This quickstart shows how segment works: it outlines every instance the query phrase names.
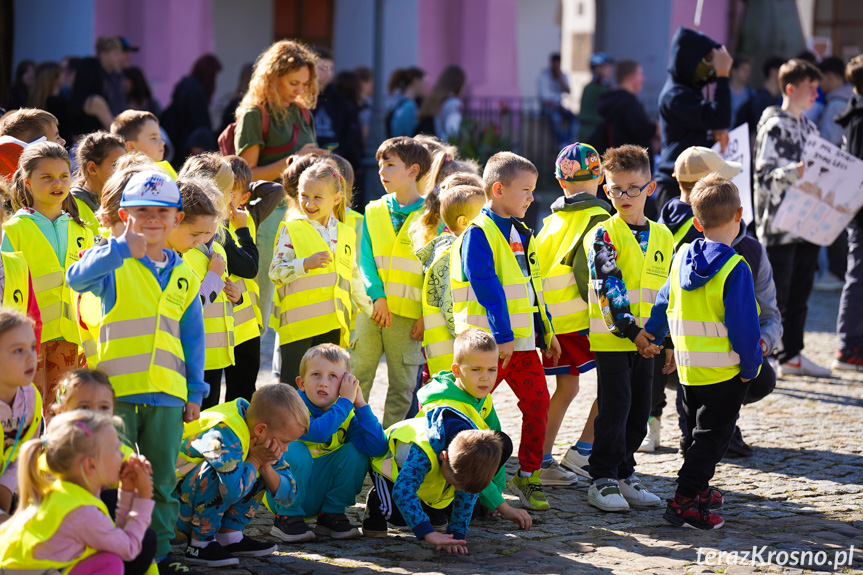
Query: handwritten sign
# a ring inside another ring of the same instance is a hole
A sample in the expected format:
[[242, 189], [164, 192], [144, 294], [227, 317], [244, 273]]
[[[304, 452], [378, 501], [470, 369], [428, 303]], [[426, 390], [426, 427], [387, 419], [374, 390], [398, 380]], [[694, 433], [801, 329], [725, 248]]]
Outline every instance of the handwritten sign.
[[747, 224], [753, 221], [753, 208], [751, 170], [751, 150], [748, 124], [744, 124], [729, 132], [729, 142], [723, 154], [721, 150], [719, 141], [713, 146], [713, 150], [719, 153], [727, 161], [739, 162], [742, 167], [741, 172], [731, 180], [738, 188], [743, 209], [743, 219]]

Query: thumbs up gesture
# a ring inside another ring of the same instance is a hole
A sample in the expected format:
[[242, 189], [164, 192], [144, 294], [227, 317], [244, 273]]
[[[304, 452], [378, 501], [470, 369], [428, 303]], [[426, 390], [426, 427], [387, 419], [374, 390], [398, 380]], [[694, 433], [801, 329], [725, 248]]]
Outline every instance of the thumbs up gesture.
[[123, 236], [130, 250], [132, 257], [136, 259], [142, 258], [146, 255], [147, 243], [144, 236], [134, 231], [135, 222], [134, 217], [130, 214], [127, 219]]

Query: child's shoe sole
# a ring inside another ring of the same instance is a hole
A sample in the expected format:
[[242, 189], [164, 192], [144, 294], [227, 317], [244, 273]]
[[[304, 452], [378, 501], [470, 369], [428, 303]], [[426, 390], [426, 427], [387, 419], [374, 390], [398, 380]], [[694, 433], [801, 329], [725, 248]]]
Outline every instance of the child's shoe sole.
[[296, 535], [286, 534], [275, 526], [270, 530], [270, 535], [274, 536], [282, 541], [290, 543], [297, 543], [310, 541], [316, 538], [315, 532], [310, 530], [302, 534]]
[[702, 524], [703, 526], [693, 524], [687, 521], [682, 517], [672, 512], [666, 511], [663, 516], [664, 520], [674, 526], [703, 530], [713, 530], [721, 528], [724, 524], [724, 518], [720, 523], [711, 526], [706, 522]]
[[314, 530], [315, 536], [324, 536], [329, 537], [335, 540], [345, 540], [357, 538], [361, 536], [360, 530], [355, 527], [348, 531], [336, 531], [325, 526], [321, 525], [316, 525]]
[[522, 505], [526, 510], [539, 511], [546, 511], [550, 509], [550, 505], [547, 503], [545, 507], [539, 507], [531, 504], [529, 500], [517, 486], [516, 487], [512, 480], [508, 483], [508, 488], [510, 492], [518, 497]]

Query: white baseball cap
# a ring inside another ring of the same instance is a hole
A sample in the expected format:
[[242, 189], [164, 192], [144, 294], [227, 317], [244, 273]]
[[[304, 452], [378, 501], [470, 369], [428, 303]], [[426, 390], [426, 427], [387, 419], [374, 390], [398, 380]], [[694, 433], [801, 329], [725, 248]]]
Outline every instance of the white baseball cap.
[[137, 172], [130, 178], [124, 189], [119, 207], [152, 206], [162, 206], [183, 209], [180, 193], [176, 184], [165, 172], [153, 171]]

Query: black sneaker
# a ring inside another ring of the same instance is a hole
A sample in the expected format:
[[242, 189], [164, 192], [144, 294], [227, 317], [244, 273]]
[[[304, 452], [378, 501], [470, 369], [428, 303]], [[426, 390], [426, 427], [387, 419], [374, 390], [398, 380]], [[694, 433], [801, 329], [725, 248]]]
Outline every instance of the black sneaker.
[[680, 527], [685, 527], [705, 530], [720, 529], [724, 524], [723, 518], [716, 514], [712, 513], [701, 504], [700, 500], [697, 497], [685, 503], [679, 503], [673, 498], [669, 499], [667, 505], [663, 518], [670, 524]]
[[294, 543], [310, 541], [316, 538], [315, 532], [305, 524], [303, 517], [289, 517], [277, 516], [271, 529], [270, 534], [286, 542]]
[[172, 554], [168, 554], [163, 560], [159, 562], [157, 566], [160, 575], [202, 575], [201, 572], [193, 570], [180, 561]]
[[236, 543], [223, 546], [224, 550], [237, 557], [258, 557], [271, 555], [278, 550], [278, 545], [268, 542], [256, 540], [243, 534], [242, 540]]
[[382, 517], [377, 517], [371, 516], [365, 518], [362, 523], [362, 532], [365, 537], [374, 538], [387, 538], [388, 532], [387, 521]]
[[239, 560], [224, 549], [216, 540], [210, 542], [204, 547], [196, 547], [188, 544], [185, 551], [185, 559], [188, 564], [199, 565], [210, 567], [219, 567], [234, 566], [239, 564]]
[[739, 427], [736, 426], [726, 453], [726, 456], [731, 457], [751, 457], [754, 453], [754, 449], [750, 446], [746, 444], [742, 437], [742, 434]]
[[314, 531], [316, 535], [323, 536], [328, 536], [337, 540], [358, 538], [361, 535], [359, 530], [350, 522], [344, 513], [339, 514], [325, 513], [321, 513], [318, 518], [316, 526]]

